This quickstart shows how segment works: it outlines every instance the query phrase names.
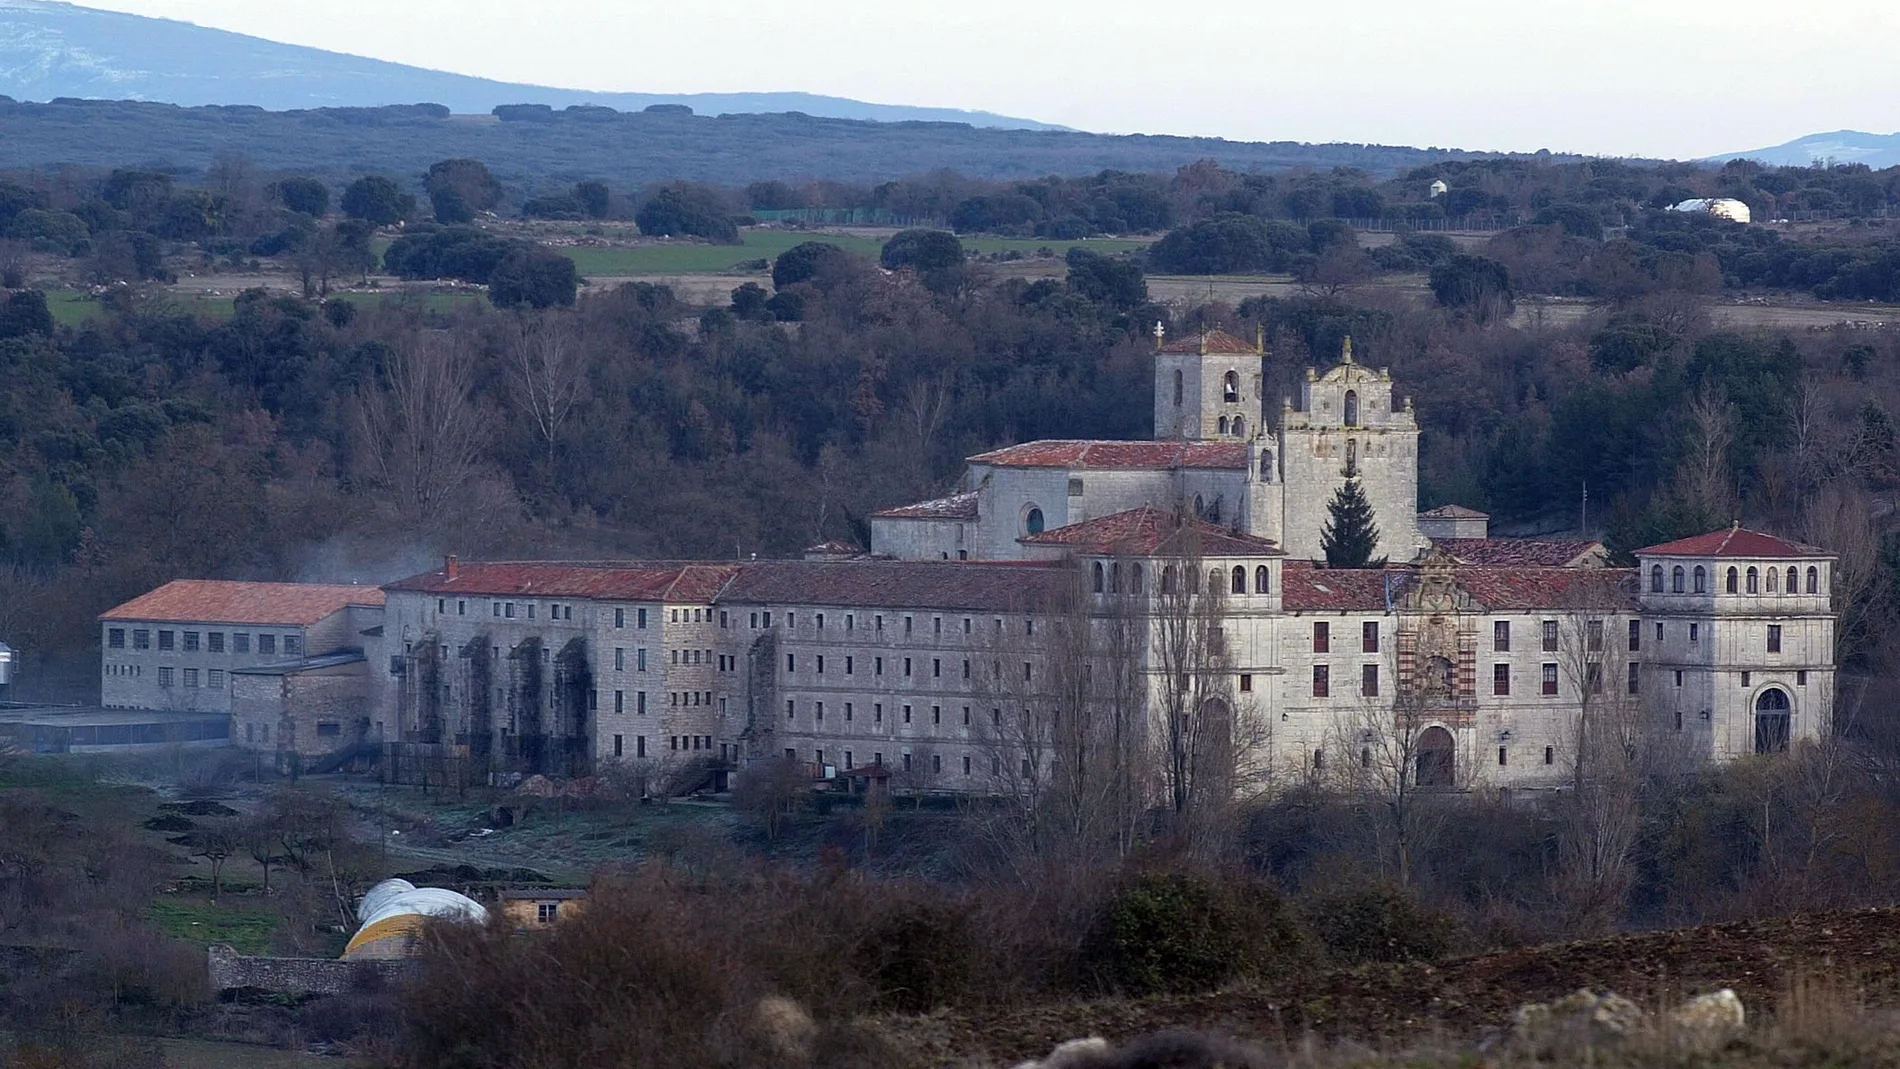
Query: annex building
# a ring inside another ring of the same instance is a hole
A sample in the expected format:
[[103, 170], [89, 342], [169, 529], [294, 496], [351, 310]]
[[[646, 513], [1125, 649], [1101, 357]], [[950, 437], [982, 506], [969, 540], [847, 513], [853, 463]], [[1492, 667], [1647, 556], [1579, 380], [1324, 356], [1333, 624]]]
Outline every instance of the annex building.
[[[380, 627], [363, 635], [369, 723], [380, 725], [387, 773], [406, 780], [479, 779], [509, 772], [579, 775], [609, 767], [703, 771], [714, 780], [762, 759], [789, 757], [829, 776], [867, 769], [899, 790], [991, 792], [1048, 771], [1050, 724], [1111, 709], [1158, 737], [1164, 717], [1217, 720], [1223, 737], [1249, 739], [1248, 776], [1281, 782], [1402, 752], [1407, 773], [1426, 785], [1536, 787], [1567, 783], [1583, 720], [1622, 719], [1690, 762], [1777, 751], [1829, 731], [1834, 690], [1832, 556], [1823, 550], [1737, 527], [1639, 551], [1637, 569], [1611, 568], [1599, 542], [1492, 539], [1485, 515], [1457, 506], [1417, 510], [1417, 420], [1388, 373], [1355, 363], [1351, 350], [1271, 411], [1262, 401], [1264, 347], [1215, 332], [1156, 346], [1154, 441], [1035, 441], [976, 455], [951, 495], [874, 514], [869, 552], [830, 543], [784, 561], [459, 561], [386, 585]], [[1355, 479], [1374, 510], [1385, 567], [1329, 570], [1319, 549], [1330, 497]]]

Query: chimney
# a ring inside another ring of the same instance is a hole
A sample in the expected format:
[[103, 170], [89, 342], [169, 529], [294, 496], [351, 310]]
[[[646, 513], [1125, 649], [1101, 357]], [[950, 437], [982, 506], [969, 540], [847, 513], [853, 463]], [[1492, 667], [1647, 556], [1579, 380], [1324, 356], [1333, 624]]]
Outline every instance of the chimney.
[[459, 558], [455, 555], [448, 555], [445, 560], [444, 573], [447, 579], [453, 580], [459, 577]]

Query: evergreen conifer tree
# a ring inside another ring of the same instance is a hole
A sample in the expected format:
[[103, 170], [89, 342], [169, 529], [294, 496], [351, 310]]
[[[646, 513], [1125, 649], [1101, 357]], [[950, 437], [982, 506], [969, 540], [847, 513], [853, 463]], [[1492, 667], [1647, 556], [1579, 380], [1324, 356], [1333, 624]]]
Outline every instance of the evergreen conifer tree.
[[1349, 478], [1328, 503], [1329, 521], [1322, 529], [1322, 547], [1329, 568], [1351, 568], [1384, 567], [1386, 558], [1371, 559], [1380, 537], [1373, 512], [1356, 478]]

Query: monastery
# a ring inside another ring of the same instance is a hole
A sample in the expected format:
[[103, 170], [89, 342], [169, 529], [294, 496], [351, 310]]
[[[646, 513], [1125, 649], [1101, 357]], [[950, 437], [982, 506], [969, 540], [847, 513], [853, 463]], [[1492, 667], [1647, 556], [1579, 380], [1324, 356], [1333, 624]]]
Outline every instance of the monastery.
[[[275, 610], [261, 584], [197, 584], [187, 597], [163, 588], [102, 617], [106, 694], [125, 707], [230, 709], [234, 741], [300, 764], [374, 749], [395, 779], [480, 781], [509, 773], [586, 774], [617, 762], [662, 774], [703, 772], [714, 784], [760, 760], [786, 757], [848, 783], [882, 778], [911, 791], [984, 792], [1048, 771], [1042, 729], [1064, 707], [1132, 709], [1158, 738], [1164, 717], [1207, 718], [1250, 745], [1247, 775], [1265, 785], [1403, 754], [1403, 773], [1425, 787], [1555, 787], [1569, 781], [1583, 717], [1623, 718], [1687, 761], [1718, 761], [1779, 750], [1829, 731], [1835, 676], [1830, 553], [1739, 526], [1638, 551], [1636, 569], [1612, 568], [1600, 543], [1490, 538], [1485, 515], [1455, 506], [1418, 511], [1418, 422], [1388, 373], [1355, 363], [1349, 340], [1334, 367], [1307, 370], [1298, 395], [1269, 410], [1262, 395], [1264, 348], [1215, 330], [1180, 341], [1157, 337], [1153, 441], [1035, 441], [973, 456], [956, 494], [874, 514], [870, 551], [828, 543], [793, 561], [460, 562], [386, 585], [377, 599], [333, 590]], [[1321, 547], [1329, 501], [1351, 479], [1373, 507], [1382, 567], [1327, 569]], [[262, 647], [262, 626], [284, 635], [279, 662], [210, 663]]]

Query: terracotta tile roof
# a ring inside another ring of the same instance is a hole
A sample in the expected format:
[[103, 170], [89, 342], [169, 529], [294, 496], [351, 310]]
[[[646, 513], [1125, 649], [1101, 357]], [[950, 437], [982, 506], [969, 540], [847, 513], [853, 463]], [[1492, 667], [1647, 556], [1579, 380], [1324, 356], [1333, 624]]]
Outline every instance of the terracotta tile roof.
[[1422, 518], [1463, 519], [1490, 519], [1488, 514], [1466, 507], [1454, 504], [1448, 504], [1417, 514]]
[[1173, 354], [1194, 354], [1203, 352], [1213, 354], [1253, 354], [1258, 352], [1255, 343], [1244, 341], [1218, 328], [1201, 334], [1193, 334], [1165, 344], [1160, 348], [1161, 352]]
[[1458, 567], [1454, 579], [1485, 609], [1495, 612], [1539, 610], [1573, 610], [1590, 608], [1608, 611], [1634, 611], [1639, 607], [1637, 573], [1632, 569], [1541, 567]]
[[589, 562], [457, 562], [453, 578], [443, 569], [420, 574], [386, 585], [388, 591], [421, 592], [440, 596], [569, 597], [608, 600], [709, 603], [742, 567], [738, 563], [593, 561]]
[[1248, 452], [1245, 443], [1165, 441], [1146, 442], [1130, 441], [1051, 440], [1021, 444], [968, 458], [970, 463], [1007, 467], [1042, 467], [1084, 470], [1167, 470], [1179, 468], [1232, 469], [1245, 470], [1248, 466]]
[[1674, 556], [1774, 558], [1831, 556], [1825, 550], [1764, 533], [1736, 527], [1637, 550], [1640, 555]]
[[1056, 564], [1025, 562], [962, 562], [861, 560], [846, 562], [802, 561], [748, 562], [717, 600], [722, 604], [812, 605], [873, 608], [913, 608], [976, 611], [1032, 611], [1053, 603], [1061, 582], [1074, 582], [1072, 573]]
[[1410, 570], [1396, 566], [1385, 569], [1328, 569], [1303, 561], [1287, 561], [1282, 570], [1282, 607], [1287, 612], [1384, 612], [1387, 607], [1387, 576], [1391, 576], [1391, 597], [1396, 598], [1410, 577]]
[[975, 520], [979, 518], [977, 493], [971, 492], [913, 504], [881, 510], [872, 513], [872, 518], [918, 519]]
[[1194, 519], [1184, 521], [1167, 511], [1145, 506], [1019, 538], [1020, 543], [1033, 546], [1067, 546], [1084, 553], [1106, 554], [1113, 553], [1151, 556], [1164, 552], [1196, 553], [1206, 557], [1252, 556], [1277, 556], [1284, 555], [1274, 542]]
[[204, 622], [253, 625], [312, 625], [348, 606], [380, 607], [385, 603], [382, 589], [360, 586], [197, 580], [176, 580], [100, 615], [100, 619], [161, 622]]
[[[1607, 611], [1634, 611], [1638, 606], [1636, 572], [1629, 569], [1545, 567], [1460, 567], [1454, 570], [1454, 580], [1484, 611], [1501, 612], [1595, 608]], [[1282, 605], [1287, 612], [1384, 612], [1388, 604], [1388, 575], [1391, 601], [1395, 606], [1419, 581], [1418, 569], [1409, 565], [1357, 570], [1329, 569], [1291, 560], [1283, 568]]]
[[1577, 567], [1590, 557], [1601, 559], [1608, 555], [1601, 542], [1492, 538], [1482, 539], [1437, 539], [1432, 544], [1462, 564], [1483, 566], [1487, 565], [1557, 567]]

